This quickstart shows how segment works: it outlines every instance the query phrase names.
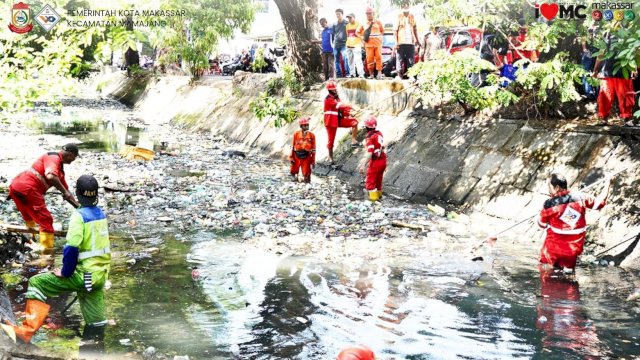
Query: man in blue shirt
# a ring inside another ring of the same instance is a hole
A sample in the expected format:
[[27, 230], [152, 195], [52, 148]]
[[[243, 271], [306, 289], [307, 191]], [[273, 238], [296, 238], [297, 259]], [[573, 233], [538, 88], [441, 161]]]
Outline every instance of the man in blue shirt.
[[336, 77], [346, 77], [349, 72], [349, 65], [347, 61], [347, 49], [346, 45], [347, 39], [347, 33], [346, 26], [349, 22], [343, 18], [343, 9], [337, 9], [336, 12], [337, 22], [332, 26], [333, 40], [333, 50], [335, 61]]
[[321, 18], [319, 22], [323, 30], [321, 35], [322, 61], [323, 71], [325, 78], [325, 82], [331, 78], [335, 78], [334, 59], [332, 43], [333, 37], [332, 28], [328, 26], [327, 18]]

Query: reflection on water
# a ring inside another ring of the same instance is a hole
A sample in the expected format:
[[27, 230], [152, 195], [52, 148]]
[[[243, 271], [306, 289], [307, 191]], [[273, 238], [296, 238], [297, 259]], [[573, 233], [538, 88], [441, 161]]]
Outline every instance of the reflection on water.
[[[257, 251], [245, 253], [232, 243], [205, 242], [194, 246], [190, 260], [206, 275], [202, 282], [202, 289], [223, 315], [223, 324], [200, 324], [212, 336], [217, 347], [227, 349], [242, 359], [332, 359], [345, 346], [361, 343], [373, 348], [380, 359], [427, 359], [600, 358], [635, 353], [619, 349], [620, 336], [611, 336], [611, 328], [601, 327], [590, 313], [589, 308], [623, 312], [636, 321], [640, 318], [627, 304], [591, 297], [595, 304], [587, 307], [579, 294], [577, 282], [541, 274], [539, 283], [535, 266], [498, 258], [496, 271], [454, 255], [419, 253], [413, 266], [394, 267], [392, 259], [387, 263], [331, 264], [305, 257], [277, 256]], [[630, 322], [619, 329], [627, 341], [635, 341], [640, 332]], [[543, 315], [547, 322], [537, 321]]]
[[28, 124], [29, 127], [42, 134], [49, 134], [72, 137], [81, 141], [80, 148], [85, 150], [109, 152], [117, 152], [125, 145], [137, 146], [147, 149], [154, 149], [154, 142], [150, 135], [141, 128], [127, 125], [117, 121], [110, 120], [106, 120], [98, 118], [89, 120], [76, 118], [72, 120], [62, 120], [58, 118], [52, 118], [40, 117]]

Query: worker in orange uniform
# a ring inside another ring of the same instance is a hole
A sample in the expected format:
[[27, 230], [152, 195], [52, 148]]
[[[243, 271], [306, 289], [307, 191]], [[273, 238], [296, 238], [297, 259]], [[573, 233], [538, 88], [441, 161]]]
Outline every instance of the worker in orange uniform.
[[80, 205], [69, 190], [65, 179], [64, 164], [71, 164], [79, 154], [78, 147], [74, 144], [63, 145], [61, 152], [50, 152], [37, 159], [29, 169], [19, 174], [12, 182], [9, 188], [9, 197], [14, 201], [17, 208], [29, 228], [35, 229], [37, 222], [40, 232], [40, 243], [46, 249], [52, 249], [54, 245], [54, 235], [53, 218], [46, 206], [43, 196], [52, 185], [61, 192], [64, 199], [77, 209]]
[[337, 357], [337, 360], [375, 360], [375, 355], [373, 351], [369, 348], [360, 344], [359, 346], [348, 347], [342, 350]]
[[290, 174], [293, 181], [297, 181], [298, 172], [301, 169], [305, 183], [310, 183], [312, 169], [315, 165], [316, 144], [315, 135], [309, 131], [309, 124], [310, 120], [307, 116], [298, 120], [301, 129], [295, 132], [294, 134], [291, 153], [289, 157], [291, 164]]
[[366, 10], [367, 23], [360, 26], [356, 34], [363, 39], [365, 45], [366, 57], [366, 65], [369, 72], [369, 78], [374, 79], [374, 69], [378, 72], [377, 79], [383, 79], [382, 68], [382, 54], [384, 27], [380, 21], [374, 18], [374, 11], [370, 6]]
[[382, 196], [382, 191], [383, 175], [386, 168], [387, 161], [387, 157], [384, 151], [384, 140], [381, 132], [376, 130], [377, 124], [377, 120], [373, 115], [369, 115], [363, 122], [367, 132], [366, 139], [366, 154], [361, 163], [359, 169], [360, 173], [364, 175], [366, 166], [365, 189], [369, 195], [370, 201], [378, 201]]
[[350, 112], [352, 108], [351, 106], [345, 103], [341, 102], [337, 90], [337, 84], [333, 81], [328, 81], [326, 87], [329, 93], [326, 97], [324, 103], [324, 122], [328, 136], [328, 143], [329, 163], [333, 164], [333, 151], [336, 134], [338, 127], [345, 128], [351, 128], [352, 140], [352, 147], [358, 147], [357, 136], [357, 127], [358, 123], [357, 119], [352, 116]]

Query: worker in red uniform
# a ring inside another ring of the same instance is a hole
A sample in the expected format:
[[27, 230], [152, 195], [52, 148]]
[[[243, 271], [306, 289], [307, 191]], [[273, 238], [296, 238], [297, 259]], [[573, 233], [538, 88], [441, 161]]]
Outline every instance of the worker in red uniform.
[[567, 190], [567, 181], [563, 174], [555, 172], [549, 176], [547, 182], [551, 198], [545, 202], [537, 220], [539, 226], [548, 230], [540, 255], [540, 262], [552, 265], [555, 267], [564, 268], [566, 272], [572, 272], [575, 267], [577, 258], [582, 252], [585, 239], [586, 227], [585, 213], [587, 208], [598, 210], [605, 206], [613, 178], [612, 176], [600, 195], [594, 199], [592, 195]]
[[326, 87], [329, 93], [325, 98], [324, 107], [324, 122], [328, 136], [328, 142], [329, 162], [333, 164], [333, 151], [336, 134], [338, 127], [352, 129], [352, 147], [358, 147], [357, 136], [357, 129], [358, 121], [350, 113], [352, 108], [351, 106], [341, 102], [337, 90], [337, 84], [333, 81], [328, 81]]
[[9, 197], [13, 200], [26, 223], [27, 227], [35, 229], [37, 223], [40, 229], [40, 244], [48, 250], [54, 247], [54, 237], [53, 218], [46, 206], [43, 196], [52, 185], [61, 192], [64, 199], [77, 209], [80, 205], [69, 190], [65, 179], [64, 164], [71, 164], [78, 155], [78, 147], [74, 144], [63, 145], [61, 152], [50, 152], [37, 159], [31, 168], [19, 174], [11, 183], [9, 190]]
[[[631, 121], [633, 117], [633, 110], [635, 102], [635, 95], [633, 87], [633, 82], [631, 78], [625, 78], [621, 70], [615, 68], [618, 61], [618, 52], [612, 48], [614, 43], [619, 40], [609, 32], [605, 36], [605, 53], [597, 56], [592, 76], [601, 79], [600, 90], [597, 100], [598, 106], [598, 116], [600, 120], [599, 125], [604, 126], [610, 125], [608, 119], [614, 101], [617, 97], [620, 118], [624, 121]], [[605, 59], [604, 56], [609, 53], [614, 53], [611, 57]]]
[[371, 201], [376, 201], [380, 199], [382, 195], [382, 191], [383, 175], [386, 168], [387, 161], [387, 157], [384, 151], [384, 140], [381, 132], [376, 130], [377, 124], [377, 120], [373, 115], [369, 115], [363, 122], [367, 132], [366, 139], [366, 149], [365, 156], [361, 162], [359, 169], [360, 173], [364, 174], [366, 167], [365, 187]]
[[337, 357], [337, 360], [375, 360], [375, 355], [373, 351], [369, 348], [360, 344], [359, 346], [348, 347], [342, 350]]
[[315, 167], [315, 160], [316, 146], [315, 135], [309, 131], [309, 126], [310, 120], [307, 116], [298, 120], [301, 129], [295, 132], [294, 134], [291, 153], [289, 157], [291, 164], [290, 174], [293, 181], [297, 181], [298, 173], [301, 169], [305, 183], [310, 183], [312, 168]]

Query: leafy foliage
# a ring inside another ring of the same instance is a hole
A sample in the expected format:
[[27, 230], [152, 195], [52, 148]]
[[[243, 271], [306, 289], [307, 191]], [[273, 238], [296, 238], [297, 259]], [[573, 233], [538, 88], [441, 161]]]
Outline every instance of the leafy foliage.
[[582, 77], [588, 75], [588, 72], [579, 65], [566, 61], [567, 53], [560, 53], [555, 56], [553, 60], [543, 63], [531, 63], [525, 68], [523, 68], [525, 61], [519, 61], [515, 64], [521, 68], [516, 72], [517, 77], [514, 86], [514, 91], [519, 94], [524, 95], [530, 93], [534, 95], [538, 106], [550, 105], [572, 101], [576, 101], [580, 100], [580, 95], [577, 91], [575, 85], [581, 82]]
[[[495, 107], [499, 105], [506, 106], [518, 100], [517, 96], [498, 86], [498, 75], [494, 73], [497, 70], [493, 64], [479, 58], [478, 53], [474, 50], [469, 49], [432, 61], [419, 63], [410, 69], [409, 76], [417, 76], [420, 86], [421, 94], [424, 101], [428, 102], [434, 100], [451, 100], [462, 104], [476, 110]], [[470, 74], [476, 74], [483, 72], [490, 72], [487, 76], [487, 80], [491, 85], [480, 87], [473, 83]]]
[[576, 89], [576, 85], [582, 81], [582, 77], [588, 75], [588, 72], [579, 65], [566, 61], [567, 53], [559, 53], [550, 61], [543, 63], [531, 63], [524, 69], [524, 61], [519, 61], [515, 64], [520, 67], [516, 75], [517, 77], [515, 83], [511, 86], [516, 94], [520, 95], [524, 98], [531, 99], [532, 104], [538, 107], [553, 107], [561, 103], [580, 100], [580, 95]]
[[166, 50], [160, 60], [161, 64], [174, 63], [182, 60], [193, 79], [197, 78], [201, 72], [209, 66], [208, 61], [210, 53], [214, 51], [219, 39], [231, 37], [236, 28], [246, 33], [254, 19], [255, 5], [251, 0], [236, 0], [232, 1], [218, 0], [162, 0], [161, 8], [165, 10], [177, 9], [186, 10], [186, 17], [167, 17], [161, 19], [167, 22], [167, 27], [151, 28], [150, 40], [153, 46]]
[[264, 53], [264, 48], [258, 48], [256, 52], [254, 60], [252, 64], [251, 63], [252, 70], [256, 72], [260, 72], [265, 68], [266, 68], [268, 64], [266, 63]]
[[250, 109], [255, 114], [258, 119], [271, 118], [273, 121], [273, 125], [277, 128], [281, 127], [285, 124], [291, 123], [298, 115], [298, 111], [296, 111], [290, 99], [288, 98], [280, 99], [270, 96], [264, 91], [260, 96], [260, 97], [250, 103]]
[[282, 67], [282, 76], [277, 77], [270, 80], [267, 84], [267, 95], [275, 95], [287, 91], [291, 94], [295, 95], [301, 93], [304, 89], [302, 82], [298, 80], [298, 77], [296, 76], [294, 68], [291, 65], [287, 64]]

